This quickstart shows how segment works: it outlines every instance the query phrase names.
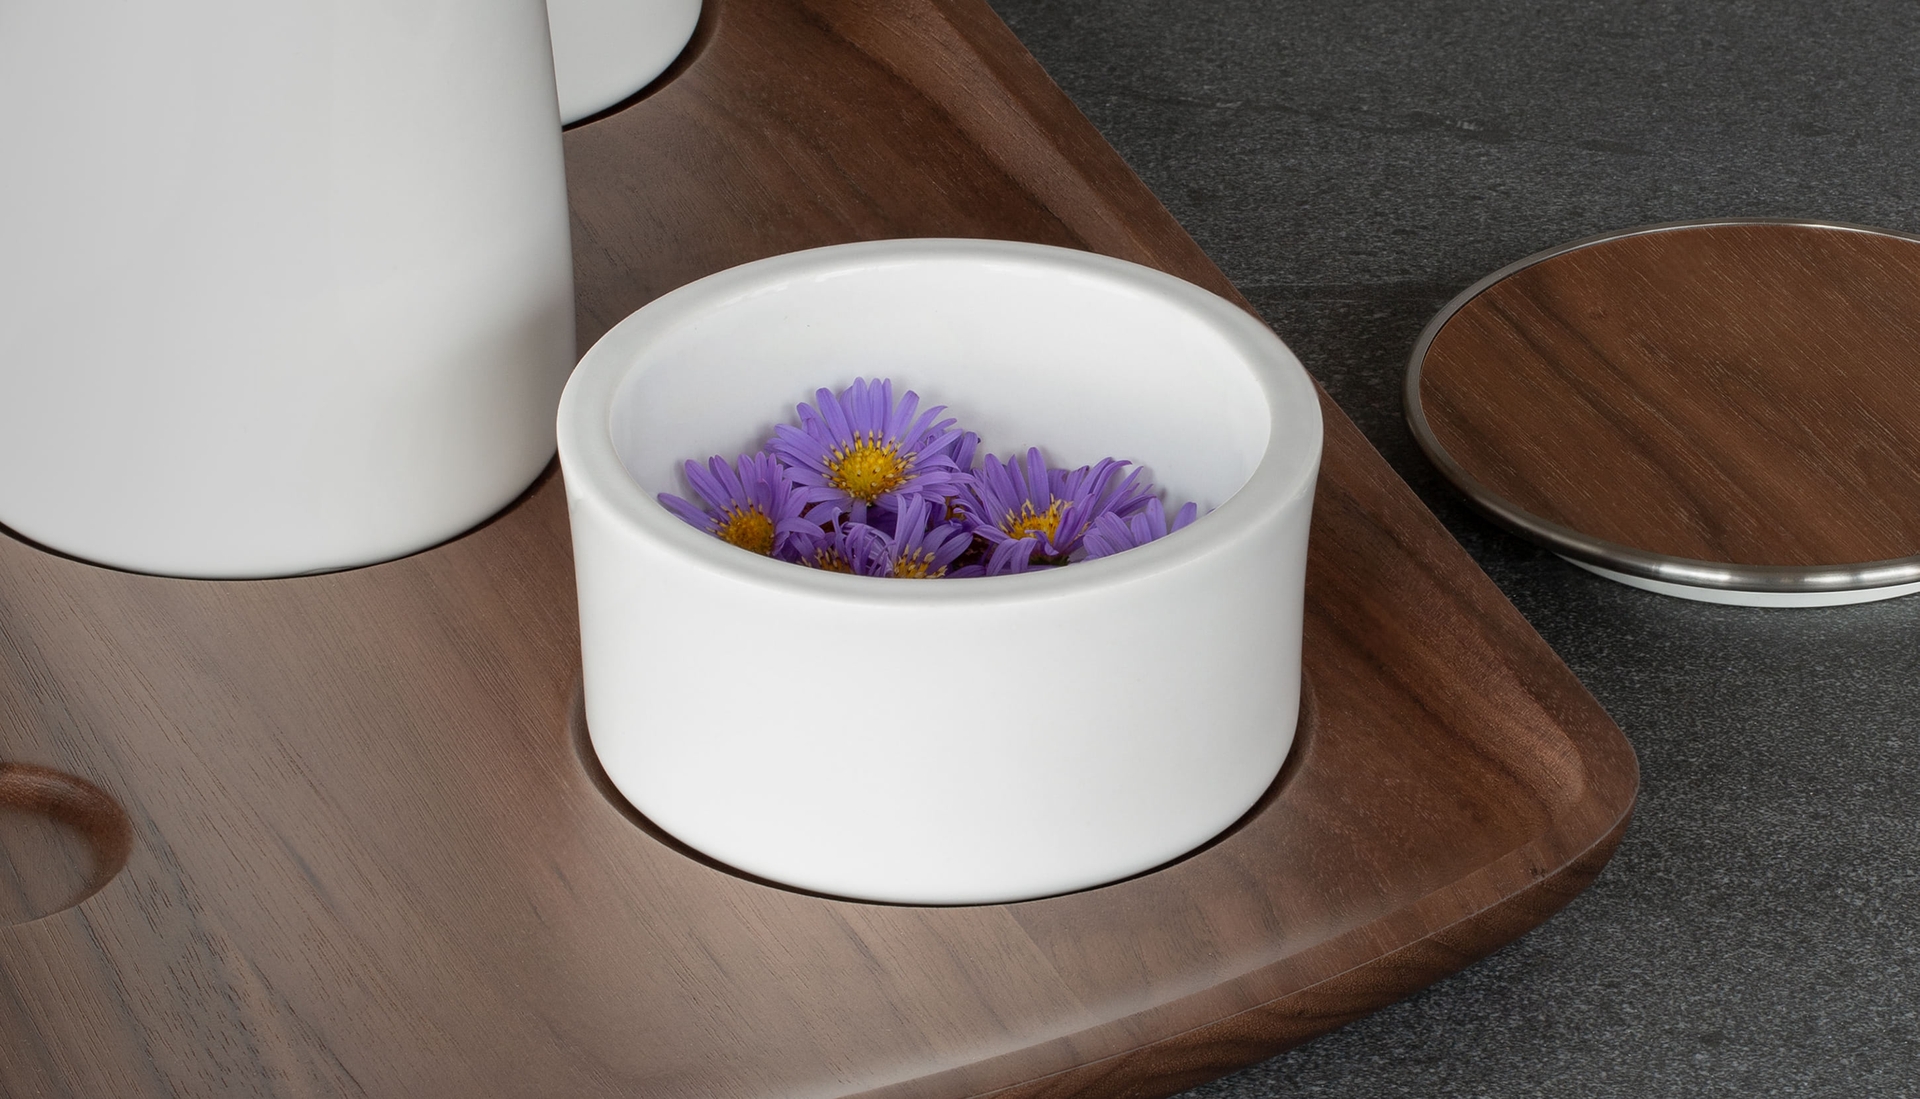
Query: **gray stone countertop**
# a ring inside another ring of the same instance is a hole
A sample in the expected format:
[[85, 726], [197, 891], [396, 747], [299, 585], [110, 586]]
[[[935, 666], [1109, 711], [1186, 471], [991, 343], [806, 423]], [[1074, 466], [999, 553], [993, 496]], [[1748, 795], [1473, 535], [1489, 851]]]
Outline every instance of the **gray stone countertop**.
[[1920, 4], [1887, 0], [1794, 2], [1283, 0], [991, 0], [1024, 42], [1612, 714], [1638, 750], [1643, 773], [1638, 815], [1616, 857], [1591, 889], [1543, 927], [1467, 971], [1322, 1039], [1188, 1093], [1194, 1099], [1288, 1096], [1920, 1096], [1920, 596], [1852, 607], [1771, 611], [1694, 603], [1632, 590], [1581, 572], [1478, 518], [1426, 463], [1401, 420], [1398, 388], [1409, 349], [1425, 321], [1454, 294], [1503, 264], [1568, 240], [1640, 224], [1720, 216], [1812, 217], [1920, 232]]

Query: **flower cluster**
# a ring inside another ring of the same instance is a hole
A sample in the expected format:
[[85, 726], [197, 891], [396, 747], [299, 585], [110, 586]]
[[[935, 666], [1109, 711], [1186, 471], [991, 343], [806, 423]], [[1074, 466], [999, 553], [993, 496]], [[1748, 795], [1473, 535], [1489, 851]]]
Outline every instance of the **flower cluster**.
[[780, 425], [759, 453], [683, 466], [696, 502], [663, 492], [659, 500], [683, 520], [737, 547], [813, 568], [869, 576], [924, 578], [996, 575], [1057, 566], [1125, 551], [1183, 528], [1197, 517], [1197, 505], [1187, 502], [1170, 519], [1155, 489], [1131, 463], [1110, 458], [1072, 470], [1050, 467], [1037, 447], [1003, 460], [989, 453], [976, 462], [979, 437], [943, 417], [944, 405], [921, 410], [918, 395], [908, 390], [896, 403], [891, 380], [858, 380], [837, 395], [825, 388], [797, 408], [798, 425]]

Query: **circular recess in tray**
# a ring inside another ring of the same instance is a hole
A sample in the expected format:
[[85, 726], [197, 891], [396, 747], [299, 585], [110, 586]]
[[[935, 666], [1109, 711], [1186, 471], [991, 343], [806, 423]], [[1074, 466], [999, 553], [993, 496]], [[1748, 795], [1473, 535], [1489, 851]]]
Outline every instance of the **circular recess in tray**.
[[114, 799], [86, 781], [46, 767], [16, 763], [0, 763], [0, 924], [23, 923], [57, 913], [80, 903], [106, 885], [125, 864], [131, 847], [131, 825], [125, 813]]

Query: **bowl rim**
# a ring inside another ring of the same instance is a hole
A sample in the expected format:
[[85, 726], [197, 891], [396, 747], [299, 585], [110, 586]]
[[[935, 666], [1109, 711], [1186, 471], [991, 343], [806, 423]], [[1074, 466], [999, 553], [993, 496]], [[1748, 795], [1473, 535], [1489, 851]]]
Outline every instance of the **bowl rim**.
[[[1267, 527], [1268, 519], [1314, 488], [1325, 433], [1316, 386], [1292, 351], [1256, 316], [1208, 290], [1153, 268], [1091, 252], [1025, 242], [963, 238], [902, 238], [833, 245], [776, 255], [719, 271], [673, 290], [631, 313], [603, 335], [579, 361], [562, 395], [557, 418], [558, 453], [568, 496], [596, 504], [625, 530], [708, 570], [756, 587], [847, 602], [917, 606], [1023, 601], [1122, 587], [1221, 551]], [[1122, 553], [1061, 568], [923, 584], [827, 572], [747, 553], [703, 533], [668, 510], [631, 476], [615, 449], [612, 430], [613, 401], [648, 344], [710, 307], [771, 291], [794, 280], [877, 266], [912, 263], [1004, 265], [1011, 262], [1048, 267], [1080, 277], [1089, 276], [1167, 298], [1208, 325], [1236, 351], [1267, 402], [1269, 439], [1251, 475], [1230, 497], [1186, 529]], [[1281, 422], [1305, 408], [1306, 438], [1279, 439]]]

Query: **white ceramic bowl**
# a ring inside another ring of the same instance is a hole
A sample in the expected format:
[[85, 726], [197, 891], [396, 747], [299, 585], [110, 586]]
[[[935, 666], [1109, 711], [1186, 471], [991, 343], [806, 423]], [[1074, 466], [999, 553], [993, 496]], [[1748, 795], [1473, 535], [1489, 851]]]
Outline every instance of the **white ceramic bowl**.
[[[594, 748], [611, 780], [649, 819], [695, 849], [757, 876], [828, 894], [901, 903], [988, 903], [1055, 894], [1120, 879], [1182, 855], [1227, 828], [1271, 785], [1291, 745], [1299, 706], [1304, 562], [1322, 429], [1314, 387], [1292, 354], [1261, 322], [1211, 293], [1149, 268], [1078, 251], [999, 241], [901, 239], [816, 249], [750, 263], [689, 284], [634, 313], [601, 339], [577, 368], [560, 405], [559, 445], [571, 512], [581, 616], [587, 718]], [[746, 553], [692, 528], [655, 501], [663, 490], [686, 496], [680, 463], [755, 450], [817, 387], [843, 388], [857, 376], [889, 377], [983, 434], [983, 454], [1041, 444], [1056, 465], [1114, 456], [1146, 463], [1171, 502], [1198, 501], [1204, 517], [1184, 531], [1110, 558], [1008, 577], [911, 581], [824, 573]]]

